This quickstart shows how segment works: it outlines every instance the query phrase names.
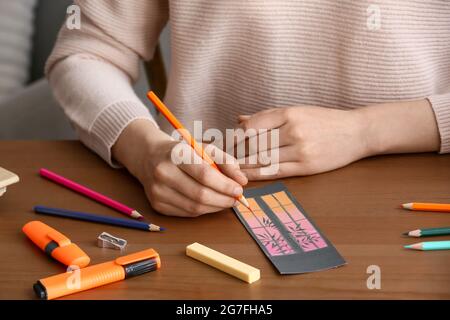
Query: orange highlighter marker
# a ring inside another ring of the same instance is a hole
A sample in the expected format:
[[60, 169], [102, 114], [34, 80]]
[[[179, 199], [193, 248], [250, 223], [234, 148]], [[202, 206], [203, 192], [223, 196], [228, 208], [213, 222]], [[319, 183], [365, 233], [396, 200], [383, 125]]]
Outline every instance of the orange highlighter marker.
[[89, 256], [70, 240], [66, 236], [47, 225], [39, 221], [31, 221], [24, 225], [22, 229], [23, 231], [28, 237], [34, 243], [49, 256], [67, 266], [78, 266], [79, 268], [83, 268], [89, 264], [90, 260]]
[[[147, 93], [148, 98], [164, 116], [169, 122], [181, 135], [185, 141], [189, 143], [196, 153], [212, 167], [218, 171], [221, 172], [219, 168], [216, 164], [196, 141], [189, 132], [183, 125], [168, 108], [156, 95], [152, 90]], [[242, 195], [236, 198], [240, 202], [246, 207], [250, 209], [249, 204], [246, 198]]]
[[120, 257], [112, 261], [91, 266], [81, 269], [52, 276], [38, 281], [33, 287], [34, 291], [40, 299], [52, 300], [64, 296], [83, 291], [136, 276], [159, 269], [161, 265], [159, 254], [152, 248], [129, 255]]

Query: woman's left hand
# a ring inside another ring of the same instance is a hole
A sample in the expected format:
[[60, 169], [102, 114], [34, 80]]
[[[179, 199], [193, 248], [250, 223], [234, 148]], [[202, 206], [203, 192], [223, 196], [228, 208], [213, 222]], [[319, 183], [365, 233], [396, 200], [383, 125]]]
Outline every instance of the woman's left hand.
[[[336, 109], [317, 107], [302, 106], [296, 107], [276, 108], [260, 112], [250, 116], [239, 116], [239, 126], [245, 131], [252, 129], [256, 130], [259, 139], [266, 139], [267, 143], [259, 144], [257, 148], [251, 146], [246, 148], [245, 157], [240, 159], [241, 169], [247, 176], [249, 180], [261, 180], [293, 176], [315, 174], [339, 168], [369, 155], [365, 133], [364, 117], [356, 110], [345, 111]], [[270, 134], [273, 129], [279, 129], [279, 146], [270, 144]], [[235, 148], [245, 148], [245, 144], [256, 140], [252, 138], [236, 142]], [[268, 173], [260, 169], [272, 165]], [[264, 133], [264, 129], [270, 130]]]

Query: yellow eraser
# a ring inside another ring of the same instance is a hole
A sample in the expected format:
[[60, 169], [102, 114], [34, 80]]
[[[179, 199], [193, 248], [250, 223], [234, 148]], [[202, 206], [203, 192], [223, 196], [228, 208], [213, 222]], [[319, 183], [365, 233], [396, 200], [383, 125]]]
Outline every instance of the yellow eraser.
[[186, 247], [186, 254], [191, 257], [204, 263], [209, 265], [249, 283], [252, 283], [260, 279], [260, 270], [242, 262], [202, 245], [198, 243], [194, 243]]

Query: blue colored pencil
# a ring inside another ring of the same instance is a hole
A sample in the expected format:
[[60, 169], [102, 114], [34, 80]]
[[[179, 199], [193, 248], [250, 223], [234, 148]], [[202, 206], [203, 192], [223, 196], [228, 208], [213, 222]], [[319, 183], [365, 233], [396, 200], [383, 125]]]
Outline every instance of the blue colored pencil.
[[156, 225], [138, 221], [99, 215], [90, 213], [79, 212], [56, 208], [52, 208], [43, 206], [35, 206], [34, 211], [39, 214], [43, 214], [53, 216], [63, 217], [80, 220], [99, 223], [125, 227], [155, 232], [164, 230], [165, 229]]

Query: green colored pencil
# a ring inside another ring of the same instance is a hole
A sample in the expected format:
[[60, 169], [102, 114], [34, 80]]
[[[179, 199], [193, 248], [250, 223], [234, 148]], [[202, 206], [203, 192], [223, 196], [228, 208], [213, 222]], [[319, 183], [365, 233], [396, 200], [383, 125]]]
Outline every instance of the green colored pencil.
[[404, 248], [409, 249], [420, 250], [424, 251], [433, 250], [450, 250], [450, 241], [434, 241], [430, 242], [425, 242], [404, 246]]
[[440, 227], [442, 228], [437, 228], [419, 229], [407, 232], [406, 232], [402, 235], [404, 235], [412, 237], [418, 237], [435, 236], [446, 235], [450, 235], [450, 227]]

